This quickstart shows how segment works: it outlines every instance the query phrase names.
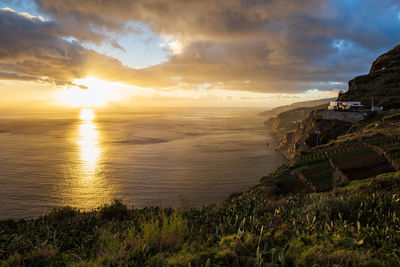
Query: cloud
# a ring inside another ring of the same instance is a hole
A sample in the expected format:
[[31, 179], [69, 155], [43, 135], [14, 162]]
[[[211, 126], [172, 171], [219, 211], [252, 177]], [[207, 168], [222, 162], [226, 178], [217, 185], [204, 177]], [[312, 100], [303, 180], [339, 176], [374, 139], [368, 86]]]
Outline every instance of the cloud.
[[[90, 26], [98, 26], [98, 29], [106, 29], [110, 31], [121, 30], [125, 28], [124, 23], [131, 21], [139, 21], [149, 25], [153, 31], [157, 33], [175, 36], [179, 35], [191, 38], [235, 38], [252, 35], [263, 35], [268, 26], [292, 15], [312, 15], [320, 17], [327, 13], [323, 4], [318, 0], [305, 0], [301, 1], [279, 0], [225, 0], [215, 1], [211, 0], [197, 1], [186, 1], [172, 0], [150, 1], [144, 0], [132, 1], [128, 0], [114, 1], [109, 1], [48, 0], [36, 0], [41, 11], [52, 15], [56, 19], [61, 21], [65, 20], [74, 21]], [[317, 16], [314, 11], [318, 11]]]
[[[210, 84], [212, 88], [232, 90], [247, 90], [261, 92], [272, 92], [295, 93], [319, 86], [323, 90], [338, 89], [332, 85], [345, 82], [354, 76], [367, 71], [375, 57], [397, 44], [400, 31], [399, 0], [355, 0], [351, 1], [325, 0], [218, 0], [189, 1], [171, 0], [136, 0], [103, 1], [53, 0], [35, 0], [39, 11], [48, 16], [52, 21], [42, 21], [35, 17], [29, 18], [20, 13], [2, 11], [0, 20], [4, 21], [6, 15], [17, 17], [20, 22], [0, 30], [9, 31], [20, 50], [24, 63], [15, 59], [1, 58], [3, 46], [9, 49], [13, 46], [0, 39], [0, 71], [23, 78], [47, 76], [63, 84], [91, 73], [106, 79], [117, 80], [130, 84], [164, 90], [174, 88], [195, 88]], [[166, 62], [145, 69], [135, 70], [122, 65], [119, 61], [99, 54], [82, 46], [82, 42], [109, 42], [117, 49], [125, 49], [118, 44], [118, 35], [135, 34], [135, 30], [130, 26], [131, 21], [145, 24], [156, 34], [170, 41], [169, 46], [174, 52]], [[26, 33], [20, 23], [24, 23], [33, 30], [25, 31], [32, 35], [29, 39], [18, 35]], [[59, 37], [74, 37], [78, 42], [68, 42]], [[52, 66], [46, 74], [44, 63]], [[19, 29], [15, 33], [12, 27]]]
[[54, 82], [59, 85], [72, 84], [73, 81], [79, 78], [83, 78], [90, 75], [103, 77], [112, 81], [117, 81], [121, 80], [141, 86], [150, 86], [154, 84], [163, 85], [169, 85], [168, 80], [162, 81], [145, 70], [134, 70], [122, 65], [118, 60], [102, 55], [84, 47], [76, 41], [67, 41], [57, 34], [64, 35], [61, 28], [54, 22], [50, 21], [24, 13], [19, 13], [7, 8], [2, 8], [0, 11], [0, 43], [0, 79], [29, 80], [36, 80], [48, 82]]

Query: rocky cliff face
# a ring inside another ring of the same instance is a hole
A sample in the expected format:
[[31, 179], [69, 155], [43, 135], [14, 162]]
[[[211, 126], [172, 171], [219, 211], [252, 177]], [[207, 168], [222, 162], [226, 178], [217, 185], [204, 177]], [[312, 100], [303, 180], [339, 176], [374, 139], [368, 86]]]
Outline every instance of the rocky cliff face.
[[278, 138], [278, 139], [289, 131], [296, 129], [299, 123], [305, 118], [306, 118], [312, 109], [313, 108], [301, 107], [303, 108], [298, 108], [284, 112], [280, 113], [275, 117], [268, 120], [264, 123], [266, 127], [268, 127], [271, 134]]
[[315, 109], [319, 109], [321, 110], [325, 109], [328, 104], [326, 102], [324, 105], [298, 108], [280, 113], [275, 117], [268, 120], [264, 123], [274, 137], [278, 139], [278, 144], [277, 149], [281, 152], [288, 158], [292, 158], [294, 155], [296, 150], [301, 147], [307, 147], [311, 146], [317, 142], [317, 138], [313, 137], [314, 132], [318, 130], [318, 125], [317, 121], [321, 121], [322, 116], [322, 112], [316, 112]]
[[322, 119], [323, 111], [324, 113], [325, 108], [321, 108], [312, 111], [307, 118], [302, 121], [297, 128], [290, 145], [287, 148], [285, 155], [289, 158], [293, 158], [296, 153], [296, 148], [300, 148], [303, 147], [308, 148], [327, 143], [332, 140], [336, 139], [338, 136], [343, 135], [351, 128], [352, 124], [353, 123], [335, 120], [326, 120]]
[[264, 123], [269, 130], [269, 131], [274, 137], [278, 139], [278, 144], [277, 149], [281, 152], [287, 157], [290, 157], [287, 153], [288, 147], [292, 146], [292, 141], [295, 131], [298, 126], [302, 121], [304, 119], [309, 115], [313, 108], [304, 107], [298, 108], [284, 112], [280, 113], [275, 117], [271, 118]]
[[352, 125], [352, 123], [335, 120], [323, 120], [322, 115], [326, 107], [321, 105], [320, 107], [296, 109], [279, 114], [276, 118], [272, 118], [265, 122], [266, 127], [269, 128], [271, 134], [278, 139], [278, 144], [277, 148], [286, 158], [290, 159], [294, 157], [299, 150], [312, 147], [326, 143], [346, 133]]
[[338, 100], [345, 101], [361, 101], [366, 107], [370, 107], [372, 98], [373, 98], [375, 106], [382, 106], [386, 109], [396, 108], [400, 108], [400, 44], [388, 52], [378, 57], [372, 65], [370, 72], [367, 75], [359, 76], [350, 81], [349, 82], [349, 88], [347, 92], [339, 96]]

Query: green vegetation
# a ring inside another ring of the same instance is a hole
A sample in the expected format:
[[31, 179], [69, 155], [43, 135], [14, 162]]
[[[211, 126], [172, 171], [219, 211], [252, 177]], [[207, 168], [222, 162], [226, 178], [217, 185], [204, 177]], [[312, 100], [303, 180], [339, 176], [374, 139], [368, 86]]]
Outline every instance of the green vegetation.
[[400, 175], [395, 173], [381, 176], [368, 182], [355, 182], [327, 193], [300, 193], [266, 199], [261, 191], [251, 190], [221, 204], [186, 210], [147, 208], [139, 210], [129, 209], [119, 201], [93, 212], [83, 213], [68, 207], [55, 210], [46, 216], [31, 220], [6, 220], [0, 222], [0, 257], [2, 266], [35, 265], [50, 266], [59, 265], [96, 266], [100, 265], [111, 266], [129, 265], [136, 266], [197, 266], [339, 266], [347, 265], [358, 266], [384, 266], [400, 264]]

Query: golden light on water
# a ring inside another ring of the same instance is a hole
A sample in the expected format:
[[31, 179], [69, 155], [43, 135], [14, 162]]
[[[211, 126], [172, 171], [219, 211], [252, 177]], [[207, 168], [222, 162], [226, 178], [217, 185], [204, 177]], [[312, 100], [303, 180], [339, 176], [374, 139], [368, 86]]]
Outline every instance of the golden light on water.
[[79, 126], [79, 133], [77, 142], [79, 146], [80, 151], [81, 167], [81, 172], [88, 177], [93, 177], [95, 174], [97, 163], [99, 159], [101, 151], [98, 140], [99, 138], [99, 134], [97, 130], [97, 126], [93, 120], [95, 117], [93, 110], [87, 109], [83, 109], [80, 114], [80, 117], [82, 121]]
[[96, 121], [94, 120], [96, 116], [92, 109], [82, 109], [79, 114], [79, 119], [77, 126], [72, 133], [72, 137], [77, 149], [74, 158], [75, 163], [72, 169], [70, 187], [65, 188], [63, 204], [78, 207], [84, 210], [90, 210], [97, 207], [102, 204], [109, 202], [113, 193], [112, 187], [107, 179], [102, 172], [101, 165], [102, 156], [104, 152], [101, 142], [101, 134]]

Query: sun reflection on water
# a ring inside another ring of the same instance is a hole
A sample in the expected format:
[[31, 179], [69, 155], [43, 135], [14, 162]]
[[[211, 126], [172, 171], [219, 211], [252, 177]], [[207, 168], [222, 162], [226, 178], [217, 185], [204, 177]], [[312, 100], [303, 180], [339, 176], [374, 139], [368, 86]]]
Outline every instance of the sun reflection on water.
[[71, 167], [69, 187], [64, 189], [65, 195], [63, 204], [77, 207], [83, 210], [90, 210], [110, 201], [112, 197], [112, 187], [110, 183], [103, 173], [100, 163], [104, 152], [100, 141], [101, 137], [96, 120], [94, 111], [90, 109], [82, 109], [79, 115], [79, 121], [77, 127], [72, 135], [73, 141], [76, 145], [75, 163]]
[[86, 175], [89, 179], [94, 177], [101, 151], [99, 145], [98, 138], [99, 140], [99, 134], [97, 130], [97, 126], [92, 120], [84, 119], [79, 126], [79, 131], [77, 143], [79, 146], [80, 151], [81, 167], [82, 174]]

